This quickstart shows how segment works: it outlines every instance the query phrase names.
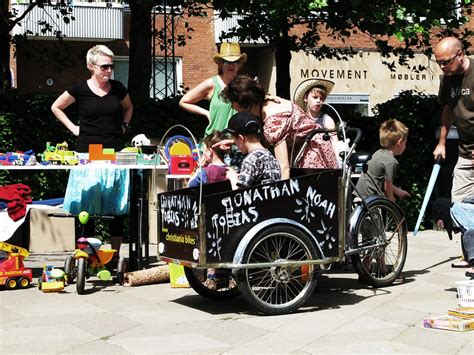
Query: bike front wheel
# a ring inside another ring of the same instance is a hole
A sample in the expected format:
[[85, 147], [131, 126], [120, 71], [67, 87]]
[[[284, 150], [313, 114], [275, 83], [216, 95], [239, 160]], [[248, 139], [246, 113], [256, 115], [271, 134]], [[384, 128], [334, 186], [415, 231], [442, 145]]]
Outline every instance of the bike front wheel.
[[250, 303], [265, 314], [274, 315], [293, 312], [306, 302], [313, 293], [316, 285], [319, 267], [315, 265], [305, 264], [290, 266], [284, 264], [278, 266], [279, 262], [289, 262], [294, 261], [299, 262], [312, 261], [320, 258], [313, 241], [301, 231], [291, 226], [282, 225], [269, 228], [256, 235], [245, 251], [243, 258], [243, 264], [252, 264], [273, 263], [275, 266], [249, 268], [242, 271], [242, 281], [238, 283], [242, 293]]
[[359, 276], [371, 285], [375, 287], [385, 287], [391, 285], [400, 275], [402, 271], [406, 260], [407, 250], [407, 230], [406, 221], [398, 207], [390, 201], [384, 198], [369, 200], [357, 220], [352, 239], [352, 248], [361, 250], [356, 254], [352, 255], [352, 261]]

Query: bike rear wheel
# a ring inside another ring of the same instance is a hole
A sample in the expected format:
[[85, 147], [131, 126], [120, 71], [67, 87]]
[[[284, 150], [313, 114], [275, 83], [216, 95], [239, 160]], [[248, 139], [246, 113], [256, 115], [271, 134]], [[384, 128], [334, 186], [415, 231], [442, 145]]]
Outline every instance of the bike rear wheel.
[[219, 301], [232, 299], [240, 295], [240, 292], [236, 286], [236, 283], [231, 273], [229, 272], [226, 280], [222, 280], [223, 285], [220, 285], [219, 281], [218, 286], [215, 290], [206, 286], [207, 273], [207, 269], [200, 269], [184, 267], [186, 278], [190, 286], [200, 295], [206, 298]]
[[356, 226], [352, 238], [352, 246], [354, 249], [361, 248], [365, 248], [356, 254], [352, 255], [352, 261], [356, 270], [360, 277], [374, 287], [383, 287], [391, 285], [400, 275], [403, 269], [406, 260], [407, 250], [407, 229], [406, 222], [398, 207], [388, 200], [383, 198], [369, 201], [356, 222]]

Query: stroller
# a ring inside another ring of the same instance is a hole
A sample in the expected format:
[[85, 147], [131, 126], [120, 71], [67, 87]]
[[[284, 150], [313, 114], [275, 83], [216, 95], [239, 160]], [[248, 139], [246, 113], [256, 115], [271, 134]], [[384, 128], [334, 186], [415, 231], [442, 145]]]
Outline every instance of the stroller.
[[452, 206], [450, 211], [453, 222], [461, 232], [462, 248], [463, 254], [465, 259], [472, 268], [466, 272], [466, 276], [467, 276], [474, 280], [474, 272], [472, 271], [474, 267], [474, 196], [466, 198], [460, 202], [455, 202]]

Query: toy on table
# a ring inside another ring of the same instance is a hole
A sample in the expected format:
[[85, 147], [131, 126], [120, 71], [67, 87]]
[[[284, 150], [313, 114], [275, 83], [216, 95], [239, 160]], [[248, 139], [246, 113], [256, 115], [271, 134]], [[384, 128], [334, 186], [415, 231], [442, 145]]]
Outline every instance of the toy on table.
[[49, 141], [46, 145], [46, 150], [40, 155], [41, 157], [42, 164], [63, 165], [75, 165], [79, 164], [79, 159], [75, 151], [68, 151], [68, 145], [66, 142], [60, 143], [53, 147]]
[[24, 258], [29, 256], [29, 252], [25, 249], [5, 242], [0, 242], [0, 285], [4, 285], [6, 289], [28, 288], [32, 280], [32, 270], [24, 267]]
[[173, 175], [188, 175], [192, 174], [196, 166], [197, 162], [197, 155], [195, 152], [196, 148], [192, 141], [188, 137], [177, 135], [169, 138], [165, 146], [165, 153], [166, 157], [169, 162], [169, 173]]
[[64, 289], [67, 277], [63, 270], [56, 268], [52, 265], [44, 265], [42, 276], [38, 280], [38, 289], [45, 293], [54, 292], [59, 292]]
[[143, 134], [139, 134], [132, 139], [132, 146], [137, 149], [139, 153], [137, 163], [142, 164], [155, 164], [155, 165], [160, 163], [160, 157], [157, 151], [157, 146], [151, 143], [150, 139], [146, 137], [147, 136]]
[[[64, 264], [64, 270], [66, 274], [67, 283], [73, 283], [76, 279], [76, 289], [78, 294], [84, 294], [85, 290], [85, 280], [91, 276], [97, 276], [100, 280], [107, 281], [112, 279], [111, 273], [106, 266], [113, 260], [113, 256], [118, 251], [114, 249], [101, 249], [102, 242], [96, 238], [88, 238], [83, 236], [84, 226], [89, 220], [89, 215], [86, 211], [82, 211], [78, 217], [79, 221], [83, 225], [82, 230], [82, 235], [77, 241], [77, 248], [72, 256], [67, 257]], [[128, 264], [127, 259], [119, 256], [116, 271], [116, 279], [119, 284], [123, 284], [124, 276], [128, 268]]]
[[10, 165], [19, 166], [25, 166], [36, 165], [37, 161], [32, 150], [27, 150], [29, 151], [23, 152], [19, 151], [15, 152], [0, 153], [0, 165], [7, 166], [12, 166]]

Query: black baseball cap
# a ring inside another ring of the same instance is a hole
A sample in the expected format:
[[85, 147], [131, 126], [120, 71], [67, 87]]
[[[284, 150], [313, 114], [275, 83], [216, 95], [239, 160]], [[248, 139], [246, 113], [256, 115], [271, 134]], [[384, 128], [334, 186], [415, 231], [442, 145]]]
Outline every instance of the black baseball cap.
[[238, 112], [231, 117], [228, 123], [228, 127], [224, 131], [224, 133], [228, 133], [233, 135], [240, 134], [261, 134], [261, 127], [260, 118], [248, 112]]

